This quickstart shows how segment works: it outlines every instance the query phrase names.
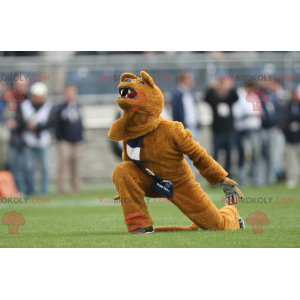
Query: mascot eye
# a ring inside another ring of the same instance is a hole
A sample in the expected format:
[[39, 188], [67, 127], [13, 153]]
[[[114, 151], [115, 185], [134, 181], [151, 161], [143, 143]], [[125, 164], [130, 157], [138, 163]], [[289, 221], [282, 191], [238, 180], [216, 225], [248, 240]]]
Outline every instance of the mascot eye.
[[142, 85], [144, 85], [144, 82], [139, 83]]
[[133, 221], [134, 221], [134, 219], [130, 219]]

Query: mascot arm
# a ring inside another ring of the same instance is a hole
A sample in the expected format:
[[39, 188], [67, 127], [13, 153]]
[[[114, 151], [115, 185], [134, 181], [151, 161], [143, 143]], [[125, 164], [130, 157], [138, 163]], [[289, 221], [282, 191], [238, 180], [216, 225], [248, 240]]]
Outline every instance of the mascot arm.
[[199, 143], [194, 141], [191, 133], [188, 129], [184, 129], [182, 123], [175, 122], [173, 129], [173, 138], [176, 145], [180, 152], [186, 155], [192, 160], [194, 165], [198, 170], [203, 177], [213, 186], [214, 186], [221, 182], [228, 174], [211, 156], [207, 154], [205, 148], [201, 147]]

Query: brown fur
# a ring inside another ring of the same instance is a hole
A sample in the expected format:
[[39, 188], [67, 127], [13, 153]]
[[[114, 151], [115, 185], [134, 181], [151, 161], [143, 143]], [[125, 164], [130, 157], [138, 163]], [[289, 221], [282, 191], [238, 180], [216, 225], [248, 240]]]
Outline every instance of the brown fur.
[[[161, 195], [150, 188], [153, 178], [131, 161], [126, 152], [126, 141], [135, 138], [145, 135], [142, 147], [140, 160], [143, 164], [161, 178], [171, 181], [173, 186], [174, 195], [171, 201], [187, 216], [195, 223], [187, 227], [174, 226], [156, 227], [154, 231], [195, 230], [199, 228], [215, 230], [232, 230], [239, 229], [238, 219], [239, 215], [235, 206], [227, 205], [219, 210], [210, 200], [198, 183], [194, 181], [194, 176], [184, 156], [187, 155], [192, 161], [201, 174], [210, 184], [215, 186], [229, 174], [195, 141], [188, 129], [184, 129], [182, 123], [169, 121], [160, 116], [164, 102], [162, 93], [147, 73], [142, 71], [140, 78], [128, 73], [122, 75], [119, 87], [128, 86], [143, 92], [147, 100], [141, 103], [138, 111], [131, 110], [131, 104], [122, 98], [118, 98], [118, 104], [124, 111], [122, 117], [112, 124], [108, 137], [115, 141], [123, 140], [123, 162], [115, 167], [112, 178], [120, 197], [124, 217], [137, 212], [143, 215], [148, 222], [140, 227], [148, 227], [153, 225], [153, 221], [148, 212], [144, 197], [161, 197]], [[122, 82], [126, 78], [131, 78], [132, 82]], [[127, 227], [130, 232], [132, 224], [128, 224]]]

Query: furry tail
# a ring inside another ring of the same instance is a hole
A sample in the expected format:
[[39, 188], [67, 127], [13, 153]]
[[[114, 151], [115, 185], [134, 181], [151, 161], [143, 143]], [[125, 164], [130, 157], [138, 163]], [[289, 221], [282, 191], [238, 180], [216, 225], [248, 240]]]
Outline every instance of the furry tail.
[[174, 231], [188, 231], [197, 230], [199, 227], [195, 224], [193, 223], [192, 225], [188, 226], [183, 226], [185, 227], [179, 226], [163, 226], [155, 227], [154, 230], [155, 232], [159, 232]]

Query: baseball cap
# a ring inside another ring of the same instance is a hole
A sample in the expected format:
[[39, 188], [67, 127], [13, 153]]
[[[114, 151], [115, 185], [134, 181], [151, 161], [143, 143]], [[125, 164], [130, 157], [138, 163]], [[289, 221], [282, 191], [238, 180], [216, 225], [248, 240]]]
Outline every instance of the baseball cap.
[[41, 82], [37, 82], [39, 83], [34, 83], [30, 88], [30, 93], [37, 96], [46, 96], [48, 94], [48, 90], [47, 86], [43, 83]]

